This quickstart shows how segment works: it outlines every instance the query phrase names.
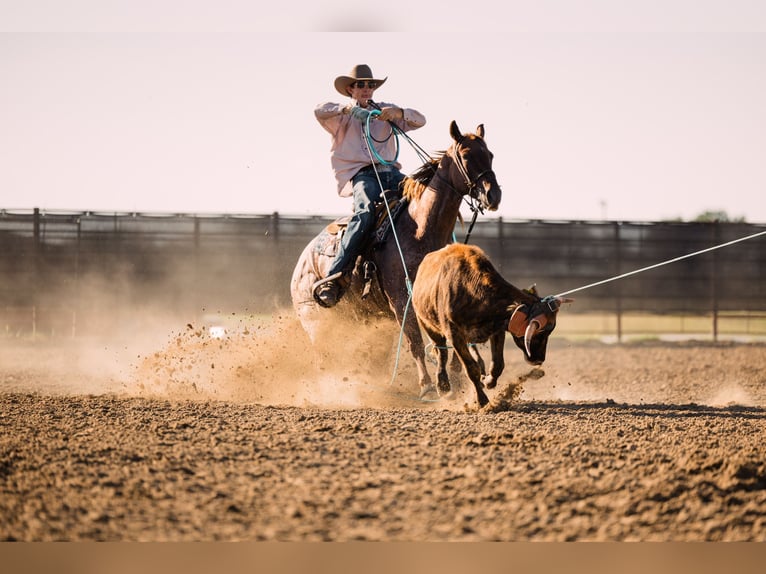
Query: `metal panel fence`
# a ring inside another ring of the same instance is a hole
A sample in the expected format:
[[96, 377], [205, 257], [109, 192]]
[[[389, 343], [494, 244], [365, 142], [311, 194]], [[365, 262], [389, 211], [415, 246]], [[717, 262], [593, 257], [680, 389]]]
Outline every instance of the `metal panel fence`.
[[[0, 328], [6, 335], [99, 333], [131, 318], [139, 308], [197, 317], [203, 312], [262, 313], [289, 305], [289, 282], [293, 267], [304, 245], [332, 219], [327, 217], [298, 218], [272, 215], [167, 215], [159, 214], [47, 213], [36, 210], [23, 212], [0, 211]], [[486, 250], [500, 272], [518, 287], [536, 283], [542, 295], [559, 293], [766, 230], [766, 225], [735, 223], [524, 221], [478, 220], [470, 240]], [[622, 317], [631, 313], [711, 317], [714, 338], [720, 317], [735, 315], [751, 319], [766, 316], [766, 240], [763, 236], [576, 293], [577, 302], [568, 312], [580, 314], [600, 313], [615, 317], [618, 337], [622, 330]], [[456, 239], [461, 241], [466, 229], [456, 226]]]

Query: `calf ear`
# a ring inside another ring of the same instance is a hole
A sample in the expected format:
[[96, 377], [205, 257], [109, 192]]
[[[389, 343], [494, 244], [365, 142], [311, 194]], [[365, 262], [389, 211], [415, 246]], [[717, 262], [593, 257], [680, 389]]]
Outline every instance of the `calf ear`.
[[538, 296], [538, 292], [536, 286], [536, 284], [534, 284], [529, 287], [523, 290], [528, 293], [535, 296]]

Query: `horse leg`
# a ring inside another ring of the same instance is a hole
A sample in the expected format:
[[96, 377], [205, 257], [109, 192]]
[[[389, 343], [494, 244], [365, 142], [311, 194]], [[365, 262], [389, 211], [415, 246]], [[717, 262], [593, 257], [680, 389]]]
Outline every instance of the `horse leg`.
[[457, 353], [453, 350], [450, 354], [449, 369], [449, 378], [452, 388], [455, 392], [462, 390], [465, 386], [465, 380], [466, 376], [463, 365]]
[[425, 360], [425, 349], [420, 327], [415, 314], [412, 310], [405, 315], [405, 310], [403, 304], [397, 304], [394, 308], [395, 315], [398, 323], [402, 326], [404, 336], [408, 343], [410, 353], [414, 359], [417, 367], [419, 388], [420, 388], [419, 398], [422, 398], [429, 394], [436, 394], [436, 389], [428, 372]]

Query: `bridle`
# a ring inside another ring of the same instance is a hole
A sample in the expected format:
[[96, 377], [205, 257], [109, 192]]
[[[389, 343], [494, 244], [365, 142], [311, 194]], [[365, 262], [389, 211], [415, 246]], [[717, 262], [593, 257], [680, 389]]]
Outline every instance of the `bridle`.
[[[484, 207], [479, 201], [480, 190], [479, 187], [479, 182], [491, 173], [494, 177], [494, 172], [491, 168], [483, 171], [471, 179], [466, 165], [459, 152], [460, 146], [463, 140], [462, 139], [454, 143], [452, 156], [448, 152], [444, 155], [450, 158], [458, 170], [463, 180], [466, 191], [461, 193], [450, 180], [437, 172], [439, 179], [445, 183], [451, 190], [465, 200], [474, 213], [474, 222], [478, 213], [484, 214]], [[465, 199], [466, 194], [470, 199]]]
[[[491, 168], [481, 172], [472, 179], [470, 178], [467, 167], [459, 152], [459, 148], [463, 140], [455, 141], [452, 160], [455, 164], [463, 179], [467, 190], [467, 195], [473, 200], [477, 200], [480, 192], [479, 187], [479, 181], [489, 174], [495, 175]], [[485, 209], [481, 204], [473, 205], [473, 202], [468, 202], [472, 209], [474, 208], [483, 214]]]
[[459, 152], [459, 148], [464, 138], [459, 139], [452, 145], [453, 151], [451, 156], [448, 151], [445, 156], [450, 158], [458, 170], [463, 180], [463, 184], [467, 191], [462, 193], [451, 183], [453, 182], [442, 175], [437, 171], [436, 175], [455, 193], [463, 200], [467, 203], [473, 214], [472, 219], [465, 237], [464, 243], [468, 243], [471, 234], [479, 213], [484, 214], [484, 208], [479, 199], [480, 195], [479, 182], [484, 178], [490, 174], [494, 176], [494, 172], [491, 168], [481, 172], [472, 179], [468, 173], [468, 169]]

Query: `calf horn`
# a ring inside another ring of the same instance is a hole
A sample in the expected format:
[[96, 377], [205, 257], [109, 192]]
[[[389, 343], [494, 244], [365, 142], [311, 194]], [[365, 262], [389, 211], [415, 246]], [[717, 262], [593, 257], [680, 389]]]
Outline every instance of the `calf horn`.
[[528, 357], [531, 357], [531, 353], [530, 348], [531, 340], [541, 327], [540, 322], [536, 319], [534, 319], [529, 322], [525, 332], [524, 339], [525, 349]]

